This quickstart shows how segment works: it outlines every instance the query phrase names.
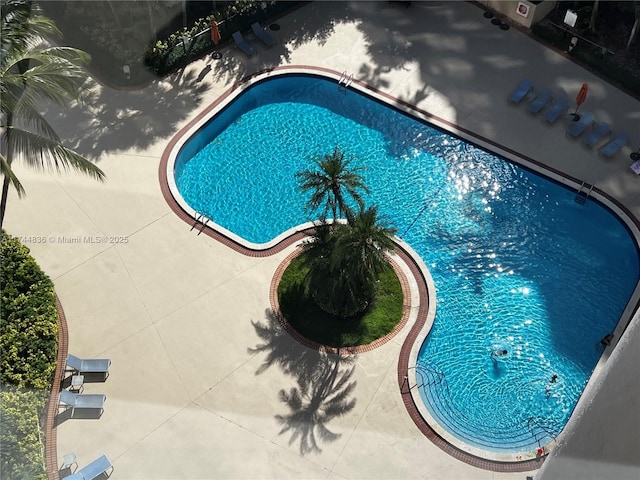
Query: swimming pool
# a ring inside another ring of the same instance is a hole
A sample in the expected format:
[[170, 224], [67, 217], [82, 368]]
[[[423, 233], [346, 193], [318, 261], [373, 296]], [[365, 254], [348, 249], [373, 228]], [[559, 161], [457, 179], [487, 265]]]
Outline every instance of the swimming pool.
[[[638, 282], [638, 247], [622, 221], [601, 204], [590, 199], [583, 206], [574, 201], [575, 191], [351, 90], [340, 94], [335, 82], [314, 76], [288, 75], [253, 84], [209, 121], [199, 126], [180, 147], [173, 168], [177, 190], [186, 205], [210, 218], [224, 230], [254, 246], [268, 245], [296, 226], [311, 220], [303, 211], [306, 200], [298, 190], [294, 173], [309, 166], [309, 158], [339, 146], [366, 168], [364, 175], [372, 194], [367, 199], [395, 222], [399, 236], [417, 252], [429, 269], [437, 291], [437, 314], [432, 328], [422, 345], [414, 367], [427, 412], [452, 436], [471, 447], [493, 452], [524, 452], [555, 437], [566, 424], [600, 356], [598, 340], [614, 329]], [[506, 356], [492, 357], [493, 350], [507, 350]], [[558, 381], [548, 382], [555, 372]]]

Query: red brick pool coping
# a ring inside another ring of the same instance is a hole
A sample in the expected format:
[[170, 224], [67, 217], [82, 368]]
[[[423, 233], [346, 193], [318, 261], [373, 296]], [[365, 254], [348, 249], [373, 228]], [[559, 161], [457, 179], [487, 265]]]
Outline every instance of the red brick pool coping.
[[58, 314], [58, 345], [57, 360], [53, 383], [47, 403], [46, 414], [46, 419], [44, 428], [45, 442], [45, 467], [48, 480], [60, 480], [57, 458], [57, 441], [56, 418], [58, 411], [59, 394], [61, 390], [62, 379], [66, 365], [66, 359], [68, 352], [68, 332], [65, 314], [60, 299], [56, 296], [56, 306]]
[[[476, 467], [497, 472], [525, 472], [540, 468], [546, 457], [544, 456], [524, 461], [500, 462], [475, 456], [456, 447], [445, 440], [432, 429], [419, 412], [409, 391], [404, 391], [410, 351], [426, 321], [429, 298], [425, 279], [419, 267], [412, 257], [401, 247], [395, 251], [408, 266], [418, 285], [420, 301], [417, 318], [406, 338], [401, 349], [398, 367], [398, 383], [404, 404], [410, 416], [420, 431], [437, 446], [450, 455], [459, 460]], [[322, 74], [339, 79], [339, 72], [323, 67], [304, 65], [295, 66], [280, 66], [259, 71], [244, 78], [234, 84], [217, 99], [200, 113], [173, 137], [162, 154], [159, 166], [159, 177], [162, 194], [172, 211], [193, 228], [198, 222], [179, 205], [171, 193], [167, 176], [167, 166], [171, 152], [178, 142], [192, 128], [238, 89], [252, 79], [272, 72]], [[391, 106], [412, 113], [419, 118], [423, 118], [448, 127], [454, 135], [460, 133], [486, 145], [488, 149], [492, 147], [513, 157], [509, 159], [525, 167], [535, 166], [539, 169], [580, 186], [580, 180], [556, 169], [501, 145], [496, 142], [428, 112], [353, 78], [353, 83], [363, 90], [368, 91], [387, 100]], [[254, 249], [246, 246], [206, 225], [198, 225], [197, 230], [227, 246], [237, 252], [254, 257], [265, 257], [273, 255], [306, 238], [306, 232], [297, 232], [273, 246], [263, 249]], [[640, 222], [628, 209], [609, 194], [594, 186], [591, 191], [612, 203], [621, 211], [640, 229]], [[302, 337], [277, 315], [284, 329], [300, 342], [313, 348], [320, 348], [317, 344], [310, 343]], [[274, 307], [274, 282], [278, 274], [277, 271], [271, 285], [270, 300]], [[362, 351], [368, 351], [377, 347], [376, 341], [370, 346], [362, 346]], [[286, 267], [287, 259], [278, 267], [280, 276]], [[634, 311], [640, 307], [640, 300], [634, 307]]]

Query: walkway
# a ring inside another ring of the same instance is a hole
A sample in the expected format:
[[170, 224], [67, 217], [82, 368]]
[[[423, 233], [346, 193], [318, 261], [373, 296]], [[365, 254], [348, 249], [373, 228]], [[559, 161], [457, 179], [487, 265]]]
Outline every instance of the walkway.
[[[105, 414], [98, 420], [68, 420], [58, 427], [58, 457], [74, 451], [81, 466], [106, 452], [116, 468], [112, 478], [135, 479], [224, 478], [423, 478], [523, 479], [523, 474], [501, 474], [474, 468], [449, 456], [424, 437], [408, 415], [397, 387], [397, 361], [409, 324], [396, 338], [375, 350], [350, 358], [326, 356], [302, 346], [283, 333], [269, 313], [269, 284], [278, 264], [291, 253], [291, 247], [269, 258], [246, 257], [193, 230], [171, 211], [161, 194], [157, 171], [161, 154], [174, 134], [241, 77], [273, 66], [292, 64], [312, 65], [354, 73], [357, 79], [498, 143], [595, 185], [624, 203], [636, 216], [640, 216], [639, 179], [627, 172], [629, 148], [608, 162], [565, 137], [561, 125], [550, 127], [505, 102], [506, 93], [525, 75], [537, 85], [552, 85], [576, 92], [584, 81], [590, 84], [589, 98], [583, 108], [632, 135], [640, 131], [640, 103], [515, 30], [503, 31], [493, 26], [475, 5], [458, 2], [428, 2], [405, 9], [385, 2], [315, 2], [279, 20], [278, 45], [250, 59], [230, 46], [219, 60], [206, 59], [143, 90], [127, 92], [97, 89], [95, 103], [63, 115], [51, 108], [48, 114], [61, 137], [70, 139], [79, 152], [96, 159], [109, 178], [103, 185], [72, 173], [58, 176], [15, 168], [29, 195], [23, 200], [10, 197], [5, 229], [16, 236], [45, 236], [47, 242], [28, 244], [37, 260], [54, 281], [68, 321], [70, 351], [79, 356], [112, 358], [111, 375], [105, 384], [87, 384], [85, 393], [106, 393]], [[325, 421], [326, 407], [341, 388], [328, 392], [321, 387], [330, 370], [354, 386], [344, 415]], [[281, 399], [296, 392], [303, 394], [303, 409], [292, 409]], [[319, 402], [319, 409], [310, 408], [310, 402]]]

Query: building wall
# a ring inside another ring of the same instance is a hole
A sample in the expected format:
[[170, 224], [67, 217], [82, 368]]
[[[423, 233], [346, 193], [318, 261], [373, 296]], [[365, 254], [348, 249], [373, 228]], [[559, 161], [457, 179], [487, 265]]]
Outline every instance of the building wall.
[[589, 384], [583, 395], [586, 405], [579, 404], [565, 429], [558, 438], [558, 447], [553, 450], [536, 476], [536, 480], [636, 480], [640, 478], [640, 313], [633, 320], [598, 374], [595, 382]]
[[[481, 3], [494, 11], [506, 16], [512, 20], [528, 28], [541, 20], [552, 11], [557, 2], [555, 0], [551, 1], [545, 1], [535, 4], [527, 0], [482, 0]], [[520, 3], [523, 4], [529, 12], [526, 17], [516, 13]]]

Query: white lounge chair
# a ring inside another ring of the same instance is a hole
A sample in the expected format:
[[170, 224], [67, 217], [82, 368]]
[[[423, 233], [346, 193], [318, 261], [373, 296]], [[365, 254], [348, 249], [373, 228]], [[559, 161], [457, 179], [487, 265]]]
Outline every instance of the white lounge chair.
[[254, 47], [246, 40], [244, 38], [240, 32], [236, 30], [232, 35], [234, 42], [246, 55], [251, 56], [255, 55], [257, 53]]
[[100, 477], [102, 478], [110, 476], [113, 471], [113, 466], [106, 455], [103, 455], [92, 462], [69, 476], [64, 477], [64, 480], [92, 480]]
[[76, 409], [83, 410], [99, 410], [101, 414], [106, 400], [106, 395], [102, 394], [76, 394], [63, 389], [60, 393], [60, 403], [63, 408], [71, 408], [72, 410], [71, 414], [73, 415]]
[[251, 25], [251, 28], [255, 36], [263, 43], [269, 47], [275, 46], [276, 42], [273, 38], [265, 29], [260, 26], [258, 22], [256, 22]]
[[70, 354], [67, 355], [66, 366], [68, 370], [72, 370], [78, 374], [103, 374], [105, 379], [108, 375], [109, 367], [111, 363], [111, 359], [82, 359]]

